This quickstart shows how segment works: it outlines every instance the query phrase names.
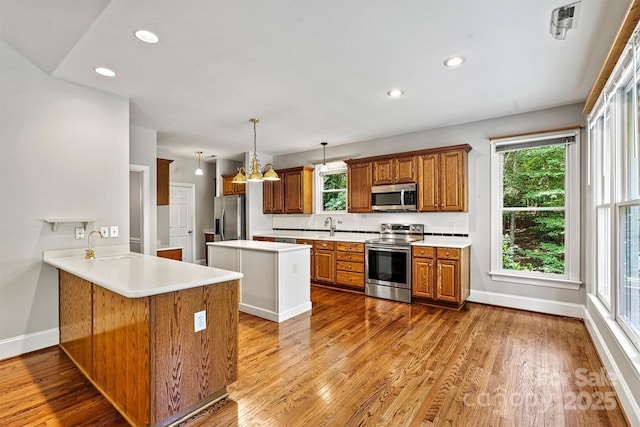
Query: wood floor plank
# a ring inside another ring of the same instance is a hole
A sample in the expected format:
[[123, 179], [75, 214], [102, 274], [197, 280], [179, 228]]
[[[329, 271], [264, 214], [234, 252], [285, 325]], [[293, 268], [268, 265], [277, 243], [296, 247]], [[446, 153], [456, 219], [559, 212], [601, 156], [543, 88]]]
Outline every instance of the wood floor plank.
[[[301, 315], [280, 324], [240, 313], [238, 379], [228, 387], [229, 398], [185, 422], [182, 427], [219, 426], [323, 426], [379, 425], [426, 426], [623, 426], [628, 424], [607, 378], [586, 381], [589, 375], [601, 375], [602, 366], [584, 325], [579, 320], [470, 303], [459, 311], [387, 301], [319, 287], [312, 287], [313, 313]], [[102, 396], [86, 381], [61, 350], [54, 347], [0, 362], [0, 426], [59, 426], [82, 425], [123, 426], [127, 424]]]

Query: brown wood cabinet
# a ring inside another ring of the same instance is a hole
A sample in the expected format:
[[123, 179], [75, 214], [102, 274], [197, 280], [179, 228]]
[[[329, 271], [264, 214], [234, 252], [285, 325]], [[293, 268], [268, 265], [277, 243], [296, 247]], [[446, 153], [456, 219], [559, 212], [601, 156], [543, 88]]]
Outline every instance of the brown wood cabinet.
[[336, 284], [354, 288], [360, 290], [364, 290], [365, 277], [364, 276], [364, 243], [340, 242], [336, 242]]
[[316, 281], [323, 282], [331, 284], [335, 283], [336, 269], [336, 263], [335, 242], [330, 241], [316, 240], [314, 243], [314, 277]]
[[223, 184], [223, 195], [244, 195], [246, 192], [246, 183], [233, 183], [233, 179], [237, 174], [225, 174], [221, 175]]
[[253, 240], [256, 241], [260, 241], [275, 242], [275, 238], [271, 237], [255, 236], [253, 236]]
[[313, 212], [313, 168], [305, 166], [301, 167], [279, 170], [277, 172], [280, 177], [280, 181], [263, 181], [263, 213], [268, 214], [280, 214], [284, 213], [288, 214], [301, 213], [307, 214]]
[[417, 177], [416, 168], [416, 160], [415, 156], [410, 156], [406, 157], [381, 159], [373, 162], [373, 172], [372, 185], [404, 183], [411, 183], [415, 182]]
[[[67, 272], [59, 270], [59, 308], [60, 346], [93, 384], [133, 426], [167, 425], [226, 395], [226, 385], [235, 381], [237, 373], [239, 281], [235, 280], [139, 298], [127, 298]], [[206, 329], [197, 333], [193, 332], [193, 313], [206, 309]]]
[[177, 248], [175, 249], [169, 249], [165, 250], [161, 249], [157, 250], [157, 256], [159, 257], [176, 260], [178, 261], [182, 261], [182, 248]]
[[281, 180], [277, 181], [263, 181], [263, 213], [268, 214], [280, 214], [284, 213], [284, 204], [283, 181], [281, 175]]
[[468, 196], [467, 183], [468, 179], [467, 172], [467, 153], [470, 149], [469, 145], [461, 148], [430, 154], [425, 154], [418, 157], [418, 211], [423, 212], [446, 211], [467, 211]]
[[366, 162], [348, 162], [348, 212], [353, 213], [367, 213], [371, 212], [371, 196], [372, 174], [372, 163], [368, 161]]
[[470, 288], [469, 257], [470, 247], [460, 248], [452, 248], [413, 246], [412, 251], [413, 258], [412, 263], [412, 295], [426, 302], [442, 303], [445, 307], [460, 308], [469, 296]]
[[170, 189], [170, 164], [173, 160], [157, 158], [157, 205], [169, 205]]
[[310, 280], [311, 282], [315, 281], [315, 261], [314, 240], [298, 239], [296, 241], [297, 244], [304, 244], [309, 245], [311, 246], [310, 251]]
[[435, 278], [434, 273], [434, 265], [433, 248], [429, 247], [412, 247], [412, 253], [413, 257], [412, 264], [412, 295], [415, 297], [422, 297], [432, 299], [434, 298], [434, 287], [433, 283]]
[[313, 168], [309, 167], [302, 167], [284, 171], [281, 178], [284, 184], [284, 212], [288, 214], [295, 213], [301, 213], [308, 214], [313, 213]]
[[213, 233], [206, 233], [204, 234], [205, 240], [205, 265], [208, 265], [208, 248], [207, 243], [216, 241], [215, 240], [215, 234]]

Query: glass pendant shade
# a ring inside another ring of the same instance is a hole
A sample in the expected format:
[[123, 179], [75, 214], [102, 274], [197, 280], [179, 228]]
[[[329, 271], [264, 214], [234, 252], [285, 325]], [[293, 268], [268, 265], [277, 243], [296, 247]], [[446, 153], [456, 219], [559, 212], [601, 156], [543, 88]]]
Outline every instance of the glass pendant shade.
[[198, 157], [198, 166], [196, 170], [195, 171], [195, 175], [201, 176], [202, 174], [203, 176], [203, 171], [201, 167], [201, 157], [202, 151], [197, 151]]
[[325, 142], [321, 142], [321, 144], [323, 147], [323, 163], [321, 167], [320, 166], [320, 171], [321, 173], [325, 173], [329, 171], [329, 169], [327, 165], [326, 164], [326, 145], [329, 143]]

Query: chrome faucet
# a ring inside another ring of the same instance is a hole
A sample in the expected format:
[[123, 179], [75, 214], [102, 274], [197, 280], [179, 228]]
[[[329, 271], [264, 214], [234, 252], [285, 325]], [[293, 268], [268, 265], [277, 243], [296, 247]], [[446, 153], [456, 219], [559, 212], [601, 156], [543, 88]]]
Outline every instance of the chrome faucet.
[[333, 237], [336, 229], [335, 223], [332, 217], [328, 217], [325, 219], [324, 226], [329, 226], [330, 236], [331, 237]]
[[93, 249], [92, 248], [92, 240], [91, 238], [94, 233], [98, 233], [102, 239], [103, 236], [100, 230], [94, 230], [89, 233], [88, 238], [88, 248], [85, 252], [85, 259], [95, 259], [95, 253]]

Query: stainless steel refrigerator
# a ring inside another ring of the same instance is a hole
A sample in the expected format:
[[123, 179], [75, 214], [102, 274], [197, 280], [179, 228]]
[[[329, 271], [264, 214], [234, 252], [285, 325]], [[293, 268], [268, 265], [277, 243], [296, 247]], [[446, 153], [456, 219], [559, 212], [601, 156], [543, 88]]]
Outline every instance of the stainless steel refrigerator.
[[245, 196], [239, 195], [233, 195], [229, 196], [214, 197], [214, 227], [215, 232], [214, 241], [237, 240], [244, 240], [246, 237], [245, 214]]

